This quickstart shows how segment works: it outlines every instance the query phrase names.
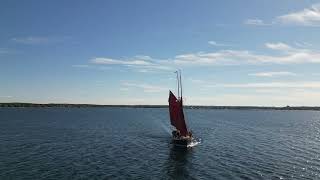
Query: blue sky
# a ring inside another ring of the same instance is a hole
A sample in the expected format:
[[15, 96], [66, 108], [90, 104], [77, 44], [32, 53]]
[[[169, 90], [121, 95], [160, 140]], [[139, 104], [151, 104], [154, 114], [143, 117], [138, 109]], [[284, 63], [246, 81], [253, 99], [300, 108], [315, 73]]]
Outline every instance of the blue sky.
[[233, 0], [219, 1], [165, 1], [124, 1], [120, 0], [114, 1], [25, 1], [5, 0], [0, 2], [0, 102], [68, 103], [117, 104], [167, 104], [168, 89], [176, 90], [174, 70], [182, 68], [185, 102], [189, 105], [249, 105], [272, 106], [297, 105], [319, 105], [320, 99], [320, 6], [319, 1], [284, 0], [248, 1]]

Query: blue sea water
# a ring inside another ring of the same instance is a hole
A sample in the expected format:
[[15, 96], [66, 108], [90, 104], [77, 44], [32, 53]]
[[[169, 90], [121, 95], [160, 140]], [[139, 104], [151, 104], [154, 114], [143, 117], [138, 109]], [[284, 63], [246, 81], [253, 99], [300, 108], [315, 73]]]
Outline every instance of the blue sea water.
[[145, 179], [320, 179], [320, 112], [312, 111], [235, 110], [185, 109], [188, 127], [192, 129], [195, 136], [201, 139], [201, 144], [187, 150], [176, 149], [171, 145], [170, 127], [167, 108], [40, 108], [0, 108], [0, 179]]

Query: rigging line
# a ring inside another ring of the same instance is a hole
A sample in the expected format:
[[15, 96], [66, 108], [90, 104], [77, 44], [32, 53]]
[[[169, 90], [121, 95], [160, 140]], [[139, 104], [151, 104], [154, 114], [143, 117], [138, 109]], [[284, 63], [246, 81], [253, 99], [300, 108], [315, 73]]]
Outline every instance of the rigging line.
[[178, 91], [177, 89], [178, 99], [180, 95], [179, 96], [180, 88], [179, 84], [179, 80], [178, 76], [179, 77], [178, 73], [179, 75], [178, 71], [173, 72], [177, 74], [176, 78], [177, 78], [177, 85]]

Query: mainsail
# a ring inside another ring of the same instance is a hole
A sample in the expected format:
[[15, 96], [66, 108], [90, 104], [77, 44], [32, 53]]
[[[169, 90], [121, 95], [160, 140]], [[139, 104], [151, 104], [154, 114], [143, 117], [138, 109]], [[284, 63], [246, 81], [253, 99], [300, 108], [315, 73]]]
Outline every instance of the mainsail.
[[187, 136], [188, 133], [184, 117], [182, 102], [182, 97], [178, 99], [177, 99], [175, 95], [170, 91], [169, 94], [169, 108], [171, 125], [172, 125], [178, 130], [179, 130], [181, 135], [183, 136]]

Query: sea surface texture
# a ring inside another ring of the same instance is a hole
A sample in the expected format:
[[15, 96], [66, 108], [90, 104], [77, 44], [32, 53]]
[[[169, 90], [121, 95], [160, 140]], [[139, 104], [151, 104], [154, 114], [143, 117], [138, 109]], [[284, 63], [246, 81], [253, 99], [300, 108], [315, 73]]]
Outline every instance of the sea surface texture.
[[201, 143], [188, 150], [174, 148], [171, 143], [171, 132], [168, 114], [168, 110], [163, 108], [32, 108], [0, 108], [0, 180], [13, 179], [135, 179], [320, 179], [320, 112], [312, 111], [219, 110], [189, 109], [185, 110], [188, 127], [192, 129], [195, 136], [201, 139]]

